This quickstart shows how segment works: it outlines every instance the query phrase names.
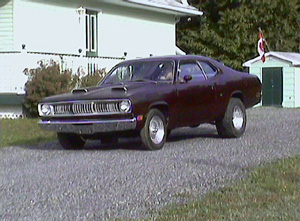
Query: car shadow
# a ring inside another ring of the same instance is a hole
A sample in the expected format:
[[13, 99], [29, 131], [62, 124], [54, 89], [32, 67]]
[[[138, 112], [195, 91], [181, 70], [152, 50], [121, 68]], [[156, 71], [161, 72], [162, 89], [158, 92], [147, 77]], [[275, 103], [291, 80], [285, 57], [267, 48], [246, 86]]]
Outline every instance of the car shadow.
[[145, 148], [143, 148], [142, 141], [138, 137], [136, 138], [119, 138], [119, 139], [118, 143], [108, 143], [102, 144], [101, 141], [88, 141], [84, 148], [82, 149], [89, 151], [102, 151], [121, 150], [130, 150], [145, 151]]
[[141, 151], [145, 150], [143, 147], [141, 140], [138, 138], [120, 138], [118, 143], [104, 144], [103, 145], [99, 139], [99, 141], [95, 140], [88, 140], [86, 144], [83, 148], [77, 149], [72, 149], [68, 150], [62, 148], [58, 141], [51, 142], [45, 143], [40, 143], [36, 145], [24, 145], [20, 146], [21, 148], [33, 150], [55, 151], [61, 150], [62, 151], [80, 151], [84, 150], [89, 151], [102, 151], [121, 150], [119, 149], [126, 150], [137, 150]]
[[[79, 149], [75, 149], [69, 150], [72, 151], [79, 151], [83, 150], [90, 151], [101, 151], [124, 150], [147, 151], [143, 146], [141, 139], [138, 137], [133, 138], [119, 138], [119, 143], [103, 144], [102, 145], [101, 141], [93, 140], [88, 140], [86, 144], [83, 148]], [[167, 143], [173, 143], [191, 139], [201, 138], [220, 139], [217, 133], [215, 128], [205, 127], [201, 127], [194, 128], [181, 128], [173, 130], [167, 140]], [[60, 145], [58, 141], [53, 142], [45, 143], [40, 143], [36, 145], [25, 145], [20, 147], [22, 148], [34, 150], [38, 150], [55, 151], [60, 150], [69, 151], [64, 149]]]
[[201, 138], [209, 138], [218, 139], [222, 138], [217, 134], [217, 132], [215, 128], [205, 127], [199, 127], [195, 128], [182, 128], [173, 130], [167, 140], [167, 142], [176, 142], [190, 139]]

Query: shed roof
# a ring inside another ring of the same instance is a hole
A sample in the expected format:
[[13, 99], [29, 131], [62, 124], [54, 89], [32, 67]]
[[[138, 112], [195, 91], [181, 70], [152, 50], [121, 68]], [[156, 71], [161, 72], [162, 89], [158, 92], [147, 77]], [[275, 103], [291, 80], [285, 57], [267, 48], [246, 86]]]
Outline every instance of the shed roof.
[[200, 11], [196, 8], [188, 4], [189, 3], [185, 0], [122, 0], [125, 2], [136, 4], [141, 6], [145, 6], [154, 8], [166, 10], [170, 11], [184, 15], [203, 15], [203, 12]]
[[[272, 56], [292, 63], [292, 65], [296, 66], [300, 65], [300, 53], [286, 52], [269, 52], [264, 55], [267, 57]], [[243, 64], [244, 67], [249, 67], [254, 63], [260, 60], [260, 58], [259, 56], [255, 58], [248, 61], [244, 63]]]

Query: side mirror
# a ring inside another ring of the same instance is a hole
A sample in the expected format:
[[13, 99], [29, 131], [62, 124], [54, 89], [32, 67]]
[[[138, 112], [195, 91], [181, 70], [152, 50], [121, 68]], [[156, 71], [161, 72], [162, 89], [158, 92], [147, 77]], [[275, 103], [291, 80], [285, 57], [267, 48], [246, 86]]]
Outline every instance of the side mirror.
[[183, 79], [186, 83], [189, 81], [191, 81], [193, 77], [190, 75], [185, 75]]

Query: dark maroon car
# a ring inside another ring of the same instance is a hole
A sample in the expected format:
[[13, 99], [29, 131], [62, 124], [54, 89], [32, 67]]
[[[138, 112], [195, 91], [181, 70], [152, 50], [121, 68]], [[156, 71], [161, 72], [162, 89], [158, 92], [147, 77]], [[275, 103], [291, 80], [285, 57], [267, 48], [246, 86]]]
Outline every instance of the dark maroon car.
[[203, 123], [211, 123], [216, 125], [218, 133], [221, 137], [236, 138], [242, 136], [246, 127], [246, 109], [260, 102], [261, 96], [261, 83], [257, 77], [249, 74], [236, 71], [212, 59], [200, 56], [171, 56], [167, 57], [154, 57], [142, 59], [124, 61], [114, 67], [103, 81], [96, 87], [76, 89], [71, 93], [45, 98], [39, 105], [39, 113], [42, 118], [39, 124], [43, 129], [56, 131], [59, 142], [65, 148], [82, 148], [87, 139], [100, 139], [103, 143], [116, 141], [121, 136], [133, 136], [139, 134], [145, 147], [150, 150], [156, 150], [162, 148], [171, 130], [180, 127], [195, 127]]

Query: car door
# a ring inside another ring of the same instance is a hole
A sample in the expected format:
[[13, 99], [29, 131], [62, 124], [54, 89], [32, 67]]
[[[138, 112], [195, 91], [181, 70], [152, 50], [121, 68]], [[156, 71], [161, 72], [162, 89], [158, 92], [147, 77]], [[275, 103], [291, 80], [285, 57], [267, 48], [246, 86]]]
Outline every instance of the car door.
[[215, 101], [215, 87], [213, 83], [207, 79], [207, 78], [198, 62], [194, 60], [190, 60], [188, 61], [181, 61], [179, 65], [176, 84], [179, 104], [178, 102], [179, 107], [180, 106], [178, 115], [179, 117], [178, 122], [178, 126], [195, 126], [201, 123], [208, 122], [212, 119], [214, 109]]

